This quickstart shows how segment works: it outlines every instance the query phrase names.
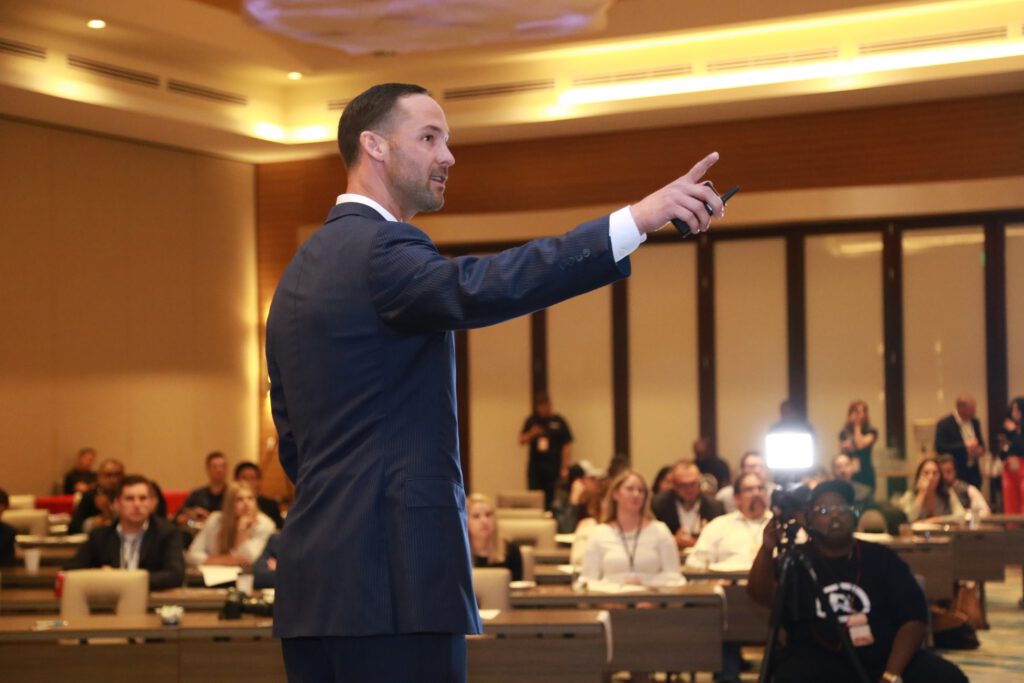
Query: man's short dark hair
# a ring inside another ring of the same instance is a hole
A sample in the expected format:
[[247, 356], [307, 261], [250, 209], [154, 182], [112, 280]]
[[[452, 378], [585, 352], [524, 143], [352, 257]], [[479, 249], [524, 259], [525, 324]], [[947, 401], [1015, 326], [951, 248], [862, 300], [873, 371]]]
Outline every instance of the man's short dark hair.
[[109, 465], [113, 465], [123, 473], [125, 468], [123, 463], [119, 460], [113, 458], [109, 458], [102, 461], [96, 470], [101, 471]]
[[956, 462], [954, 457], [950, 454], [946, 453], [936, 455], [936, 464], [941, 465], [947, 463], [951, 463], [955, 465]]
[[5, 508], [9, 506], [9, 498], [8, 494], [4, 489], [0, 489], [0, 507], [5, 507]]
[[208, 468], [214, 459], [221, 458], [226, 460], [226, 457], [224, 453], [220, 451], [213, 451], [208, 454], [205, 459], [205, 464]]
[[345, 107], [338, 125], [338, 146], [346, 169], [351, 169], [358, 160], [360, 153], [360, 144], [359, 139], [362, 132], [380, 127], [390, 117], [398, 100], [403, 97], [416, 94], [430, 94], [427, 90], [420, 85], [397, 83], [385, 83], [373, 86], [350, 101]]
[[255, 463], [248, 461], [242, 461], [235, 466], [233, 473], [233, 479], [238, 480], [242, 472], [248, 469], [254, 470], [258, 476], [262, 476], [261, 468]]
[[132, 474], [123, 477], [117, 491], [116, 497], [119, 498], [126, 487], [142, 484], [146, 485], [151, 495], [155, 497], [155, 492], [152, 483], [144, 476], [136, 474]]

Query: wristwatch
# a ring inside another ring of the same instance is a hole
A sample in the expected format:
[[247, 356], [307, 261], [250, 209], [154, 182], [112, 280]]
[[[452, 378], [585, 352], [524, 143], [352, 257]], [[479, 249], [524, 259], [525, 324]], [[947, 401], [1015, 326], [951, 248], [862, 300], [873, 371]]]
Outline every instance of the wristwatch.
[[887, 671], [882, 674], [882, 679], [888, 683], [903, 683], [903, 679], [900, 675], [892, 673]]

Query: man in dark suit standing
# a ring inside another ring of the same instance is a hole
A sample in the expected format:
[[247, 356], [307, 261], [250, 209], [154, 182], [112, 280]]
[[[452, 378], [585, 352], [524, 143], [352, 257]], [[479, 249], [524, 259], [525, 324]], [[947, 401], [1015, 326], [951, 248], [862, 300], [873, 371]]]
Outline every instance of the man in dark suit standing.
[[440, 210], [453, 157], [447, 146], [449, 130], [442, 108], [418, 85], [388, 84], [374, 86], [348, 103], [339, 124], [339, 147], [348, 172], [348, 187], [329, 214], [325, 226], [302, 245], [280, 280], [267, 321], [267, 354], [272, 411], [279, 436], [279, 456], [285, 472], [295, 484], [295, 498], [279, 543], [274, 631], [281, 639], [289, 681], [463, 682], [466, 676], [466, 636], [481, 629], [472, 583], [457, 435], [453, 331], [493, 324], [531, 312], [630, 275], [628, 254], [672, 217], [682, 218], [694, 233], [707, 231], [711, 217], [703, 201], [721, 218], [723, 203], [700, 179], [718, 157], [710, 154], [686, 175], [636, 204], [579, 226], [562, 237], [536, 240], [490, 257], [443, 258], [427, 235], [408, 223], [417, 212]]
[[978, 462], [986, 450], [980, 423], [976, 416], [976, 401], [971, 395], [963, 394], [957, 398], [955, 411], [937, 422], [935, 436], [935, 450], [937, 454], [949, 454], [953, 456], [956, 466], [957, 478], [981, 489], [982, 483]]
[[117, 515], [115, 524], [97, 527], [91, 531], [87, 540], [79, 549], [73, 559], [65, 565], [65, 569], [99, 568], [144, 569], [148, 571], [150, 591], [179, 587], [184, 583], [185, 573], [182, 539], [180, 532], [168, 521], [152, 514], [156, 504], [152, 485], [146, 478], [138, 475], [127, 475], [121, 482], [113, 504]]
[[652, 510], [658, 520], [666, 524], [675, 537], [676, 542], [680, 550], [694, 545], [705, 523], [724, 513], [722, 504], [702, 494], [700, 486], [702, 473], [694, 462], [680, 459], [673, 468], [674, 487], [657, 495], [652, 502]]

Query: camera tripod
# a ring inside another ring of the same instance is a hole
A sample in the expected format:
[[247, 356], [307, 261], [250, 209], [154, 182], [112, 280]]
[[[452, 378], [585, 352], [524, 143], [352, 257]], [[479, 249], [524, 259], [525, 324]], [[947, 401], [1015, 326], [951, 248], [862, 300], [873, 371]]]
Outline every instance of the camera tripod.
[[799, 526], [794, 519], [784, 525], [786, 537], [781, 545], [782, 550], [776, 561], [778, 572], [778, 579], [770, 616], [770, 629], [759, 677], [759, 683], [768, 683], [771, 679], [774, 662], [783, 613], [786, 608], [787, 598], [794, 588], [796, 573], [802, 571], [809, 581], [829, 624], [839, 633], [843, 648], [853, 670], [862, 683], [872, 683], [856, 654], [847, 632], [840, 622], [821, 586], [812, 564], [801, 547], [796, 545], [795, 539]]

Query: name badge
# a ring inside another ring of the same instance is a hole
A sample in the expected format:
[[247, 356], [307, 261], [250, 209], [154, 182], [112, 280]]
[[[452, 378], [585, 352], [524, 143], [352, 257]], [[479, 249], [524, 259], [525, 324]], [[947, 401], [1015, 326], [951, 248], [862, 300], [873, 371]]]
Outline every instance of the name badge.
[[550, 446], [548, 437], [544, 436], [540, 436], [537, 441], [537, 449], [539, 452], [546, 453], [549, 449]]
[[868, 621], [866, 614], [860, 613], [849, 615], [846, 624], [851, 641], [854, 647], [862, 647], [870, 645], [874, 642], [873, 636]]

